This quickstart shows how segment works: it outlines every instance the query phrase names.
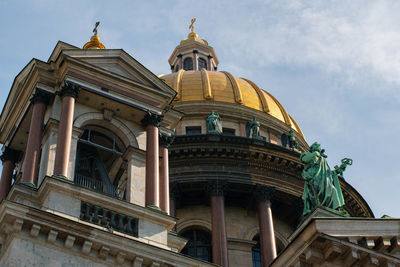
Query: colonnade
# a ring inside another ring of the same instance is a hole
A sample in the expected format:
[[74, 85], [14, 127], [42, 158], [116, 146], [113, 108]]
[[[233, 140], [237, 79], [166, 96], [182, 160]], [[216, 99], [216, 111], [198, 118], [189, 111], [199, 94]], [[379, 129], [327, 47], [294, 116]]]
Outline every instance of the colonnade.
[[[169, 184], [168, 147], [172, 140], [169, 136], [163, 135], [159, 138], [159, 125], [163, 116], [148, 112], [141, 123], [145, 126], [147, 138], [146, 145], [146, 182], [145, 205], [169, 213]], [[31, 99], [32, 108], [32, 112], [28, 137], [24, 159], [21, 183], [31, 187], [37, 187], [37, 178], [39, 170], [39, 164], [41, 149], [41, 144], [44, 132], [44, 121], [46, 108], [53, 94], [41, 89], [36, 89]], [[68, 174], [68, 166], [70, 159], [75, 104], [80, 88], [77, 84], [66, 81], [65, 83], [57, 93], [61, 99], [61, 110], [58, 131], [54, 167], [54, 177], [66, 178]], [[14, 169], [20, 153], [16, 151], [6, 148], [1, 158], [3, 162], [3, 166], [0, 183], [0, 200], [5, 198], [10, 190]]]
[[[229, 265], [226, 228], [225, 215], [225, 195], [228, 189], [226, 182], [218, 180], [208, 182], [207, 191], [209, 193], [211, 208], [211, 231], [212, 259], [213, 263], [226, 267], [230, 266]], [[275, 238], [271, 205], [271, 199], [275, 191], [275, 188], [257, 184], [253, 193], [257, 206], [259, 228], [260, 246], [260, 251], [262, 263], [262, 266], [267, 267], [276, 258], [277, 254]], [[180, 195], [179, 184], [175, 184], [171, 191], [171, 201], [170, 214], [175, 217], [176, 211], [176, 203]]]

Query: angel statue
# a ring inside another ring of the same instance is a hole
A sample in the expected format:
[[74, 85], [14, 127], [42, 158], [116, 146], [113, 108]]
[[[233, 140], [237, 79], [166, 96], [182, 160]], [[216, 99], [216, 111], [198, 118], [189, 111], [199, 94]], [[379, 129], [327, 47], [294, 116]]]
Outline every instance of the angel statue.
[[222, 128], [220, 116], [213, 111], [211, 111], [211, 113], [206, 119], [206, 130], [207, 134], [221, 134], [222, 132]]
[[320, 145], [316, 142], [311, 145], [309, 152], [304, 152], [300, 155], [300, 159], [304, 164], [304, 168], [302, 172], [302, 177], [305, 181], [303, 194], [302, 198], [304, 203], [303, 215], [307, 215], [319, 207], [324, 207], [328, 209], [335, 210], [343, 215], [348, 214], [341, 208], [345, 205], [344, 200], [336, 171], [331, 171]]

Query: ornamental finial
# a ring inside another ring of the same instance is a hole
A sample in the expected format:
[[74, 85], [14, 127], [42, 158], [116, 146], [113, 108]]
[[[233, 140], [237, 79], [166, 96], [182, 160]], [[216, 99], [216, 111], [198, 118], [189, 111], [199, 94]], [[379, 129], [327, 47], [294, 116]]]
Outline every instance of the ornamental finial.
[[192, 18], [191, 20], [191, 24], [190, 24], [189, 28], [193, 34], [194, 32], [194, 23], [196, 20], [196, 18]]
[[94, 36], [97, 36], [97, 29], [100, 23], [99, 21], [95, 23], [95, 28], [93, 30]]
[[91, 37], [90, 41], [86, 43], [83, 47], [83, 49], [105, 49], [105, 47], [100, 41], [100, 39], [97, 34], [98, 32], [98, 27], [100, 23], [99, 21], [95, 23], [95, 27], [93, 30], [94, 35]]
[[198, 38], [197, 34], [194, 31], [194, 23], [196, 22], [196, 18], [192, 18], [191, 20], [191, 24], [190, 24], [189, 28], [191, 31], [188, 36], [188, 38]]

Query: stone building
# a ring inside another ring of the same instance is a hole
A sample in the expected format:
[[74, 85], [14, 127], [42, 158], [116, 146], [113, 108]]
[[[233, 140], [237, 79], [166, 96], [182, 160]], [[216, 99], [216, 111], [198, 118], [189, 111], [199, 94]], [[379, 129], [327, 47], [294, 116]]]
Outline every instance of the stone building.
[[392, 218], [375, 219], [368, 205], [359, 193], [342, 178], [340, 182], [346, 204], [344, 208], [351, 217], [343, 217], [321, 207], [305, 218], [302, 214], [303, 181], [301, 177], [302, 165], [298, 155], [309, 148], [299, 126], [274, 97], [249, 80], [218, 70], [219, 61], [213, 48], [193, 31], [175, 49], [169, 59], [171, 74], [156, 76], [124, 51], [120, 49], [106, 49], [96, 33], [82, 49], [59, 41], [46, 63], [34, 58], [16, 77], [0, 117], [0, 141], [3, 145], [3, 166], [0, 183], [0, 266], [228, 266], [400, 266], [400, 221]]

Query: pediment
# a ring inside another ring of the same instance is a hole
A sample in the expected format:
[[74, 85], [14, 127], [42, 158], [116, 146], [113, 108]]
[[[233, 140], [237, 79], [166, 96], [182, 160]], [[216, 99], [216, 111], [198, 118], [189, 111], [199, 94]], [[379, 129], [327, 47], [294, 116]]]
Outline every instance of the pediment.
[[86, 64], [86, 67], [91, 68], [98, 68], [113, 75], [116, 75], [123, 78], [128, 79], [145, 87], [158, 91], [163, 94], [166, 94], [170, 96], [175, 96], [176, 92], [161, 80], [154, 74], [146, 68], [122, 49], [111, 49], [99, 50], [95, 49], [91, 50], [75, 49], [67, 49], [62, 51], [62, 53], [74, 59]]

